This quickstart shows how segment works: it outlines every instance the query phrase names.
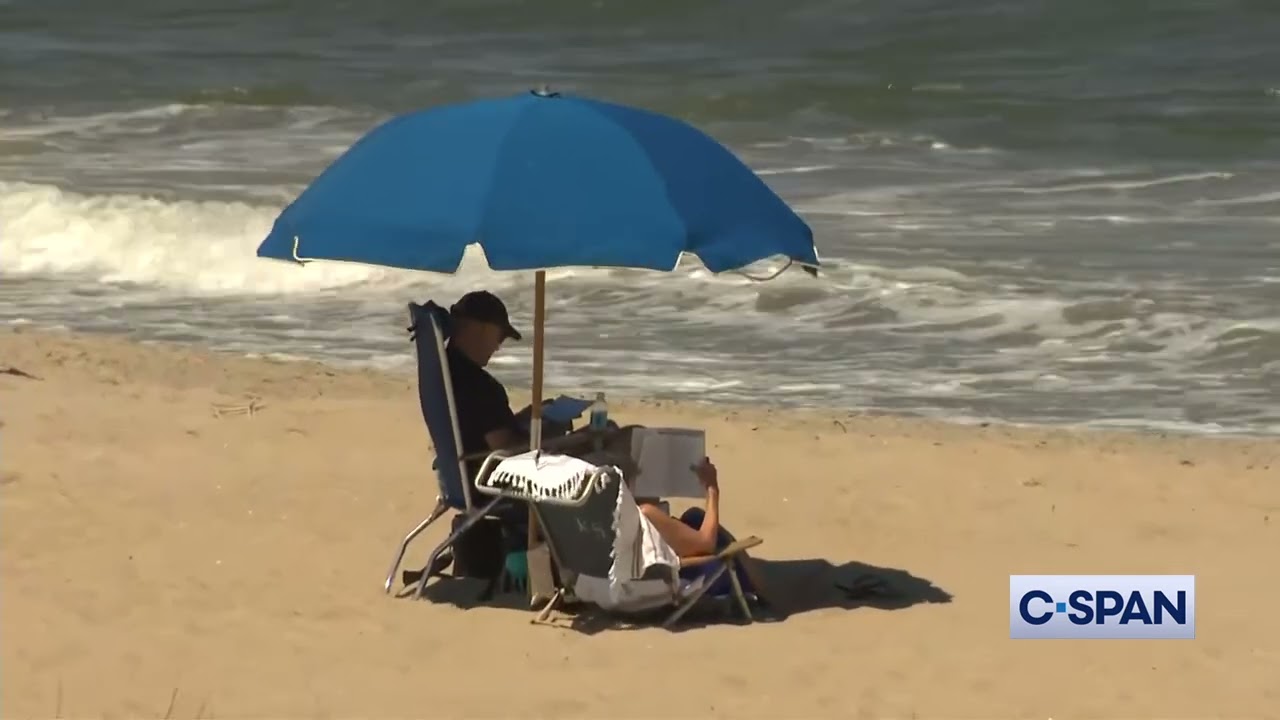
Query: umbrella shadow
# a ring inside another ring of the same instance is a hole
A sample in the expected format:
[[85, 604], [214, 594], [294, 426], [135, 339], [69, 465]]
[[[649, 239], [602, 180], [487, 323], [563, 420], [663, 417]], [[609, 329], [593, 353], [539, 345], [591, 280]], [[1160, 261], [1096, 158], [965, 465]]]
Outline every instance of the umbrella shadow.
[[[863, 607], [884, 610], [903, 610], [922, 604], [947, 604], [954, 596], [931, 581], [905, 570], [852, 561], [837, 566], [826, 559], [754, 560], [766, 588], [770, 608], [753, 610], [756, 622], [776, 623], [801, 614], [825, 610], [855, 610]], [[500, 586], [490, 587], [489, 581], [447, 576], [435, 577], [424, 591], [424, 599], [468, 610], [479, 607], [509, 609], [530, 612], [527, 593]], [[591, 605], [581, 604], [560, 609], [553, 613], [551, 625], [587, 635], [610, 631], [659, 629], [672, 608], [625, 616], [605, 612]], [[707, 599], [696, 604], [669, 632], [680, 632], [733, 623], [744, 624], [736, 604], [728, 598]], [[409, 594], [407, 588], [398, 594], [401, 598]]]

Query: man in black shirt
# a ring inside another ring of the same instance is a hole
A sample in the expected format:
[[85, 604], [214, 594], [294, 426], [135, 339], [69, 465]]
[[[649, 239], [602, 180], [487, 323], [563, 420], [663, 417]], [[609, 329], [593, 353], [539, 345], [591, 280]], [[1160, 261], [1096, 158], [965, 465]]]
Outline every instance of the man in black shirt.
[[[511, 409], [506, 389], [485, 368], [491, 358], [507, 339], [521, 340], [521, 335], [510, 323], [506, 307], [498, 297], [487, 291], [474, 291], [464, 295], [450, 309], [453, 328], [446, 350], [449, 364], [463, 455], [471, 455], [514, 446], [529, 439]], [[466, 462], [468, 473], [474, 479], [483, 462], [482, 458]]]
[[[499, 298], [486, 290], [466, 293], [450, 309], [451, 330], [446, 352], [463, 455], [474, 458], [465, 462], [466, 482], [474, 482], [488, 452], [497, 449], [508, 448], [527, 441], [527, 433], [522, 429], [510, 407], [507, 393], [503, 385], [483, 368], [507, 338], [521, 340], [521, 335], [510, 323], [506, 307]], [[429, 571], [438, 575], [454, 562], [454, 554], [466, 540], [460, 537], [453, 547], [438, 557]], [[405, 570], [401, 576], [406, 586], [419, 582], [424, 570]], [[460, 551], [460, 557], [466, 557], [466, 551]]]

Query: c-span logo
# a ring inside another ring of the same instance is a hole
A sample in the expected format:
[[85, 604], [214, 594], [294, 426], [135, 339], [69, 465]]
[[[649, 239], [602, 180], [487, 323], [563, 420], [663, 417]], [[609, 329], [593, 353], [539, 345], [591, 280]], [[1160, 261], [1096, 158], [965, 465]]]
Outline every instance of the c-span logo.
[[1011, 575], [1010, 580], [1010, 636], [1014, 639], [1195, 639], [1195, 575]]

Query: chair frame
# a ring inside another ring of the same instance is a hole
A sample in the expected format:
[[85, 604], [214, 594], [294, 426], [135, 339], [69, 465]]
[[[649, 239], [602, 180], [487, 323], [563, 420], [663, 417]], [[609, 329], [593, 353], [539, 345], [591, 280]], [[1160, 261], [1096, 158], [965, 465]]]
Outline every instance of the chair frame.
[[[444, 330], [432, 312], [426, 312], [426, 318], [432, 325], [431, 330], [442, 373], [444, 397], [447, 405], [462, 494], [462, 507], [458, 508], [456, 500], [450, 503], [449, 492], [440, 467], [433, 462], [439, 492], [434, 510], [406, 534], [400, 543], [384, 583], [384, 592], [389, 593], [410, 543], [450, 509], [461, 511], [467, 519], [449, 534], [431, 553], [413, 592], [415, 600], [422, 597], [434, 566], [439, 556], [456, 542], [464, 533], [490, 514], [506, 497], [495, 497], [481, 506], [476, 505], [472, 496], [472, 485], [475, 480], [469, 478], [466, 469], [467, 462], [481, 458], [485, 460], [477, 477], [485, 477], [496, 463], [510, 454], [503, 450], [463, 455], [450, 369], [444, 343]], [[421, 331], [415, 309], [425, 307], [409, 303], [410, 331], [416, 333]], [[415, 357], [419, 348], [415, 342]]]
[[[544, 529], [543, 536], [555, 566], [561, 570], [555, 593], [540, 612], [530, 621], [535, 624], [556, 626], [550, 620], [551, 613], [573, 599], [573, 573], [565, 568], [555, 542], [542, 515], [540, 505], [554, 505], [579, 508], [585, 505], [597, 484], [596, 479], [603, 474], [616, 475], [619, 483], [623, 482], [620, 471], [614, 467], [599, 467], [577, 496], [569, 498], [534, 498], [521, 493], [487, 484], [488, 473], [482, 473], [483, 480], [478, 480], [476, 487], [481, 493], [527, 502], [537, 517], [538, 524]], [[754, 618], [737, 573], [742, 553], [763, 543], [761, 538], [753, 536], [740, 540], [736, 540], [717, 553], [680, 558], [680, 568], [697, 567], [718, 562], [720, 566], [705, 577], [699, 589], [685, 596], [681, 595], [678, 582], [674, 584], [670, 600], [673, 610], [661, 623], [662, 628], [671, 628], [702, 599], [718, 579], [728, 571], [731, 584], [731, 592], [746, 621], [753, 622]]]

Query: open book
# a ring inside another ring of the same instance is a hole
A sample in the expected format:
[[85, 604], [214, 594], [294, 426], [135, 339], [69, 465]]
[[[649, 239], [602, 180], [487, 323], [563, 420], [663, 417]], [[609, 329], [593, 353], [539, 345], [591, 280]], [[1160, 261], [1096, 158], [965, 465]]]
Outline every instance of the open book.
[[561, 395], [555, 399], [545, 404], [542, 409], [542, 417], [554, 422], [566, 424], [578, 418], [593, 404], [592, 400], [582, 399]]
[[[542, 409], [542, 416], [545, 421], [566, 425], [578, 418], [592, 405], [594, 401], [561, 395], [554, 399], [544, 401]], [[514, 415], [521, 428], [528, 429], [531, 423], [532, 415], [532, 406], [527, 406]]]
[[706, 457], [705, 432], [697, 429], [667, 428], [634, 428], [631, 440], [631, 454], [638, 467], [638, 474], [633, 487], [635, 496], [650, 498], [702, 498], [705, 492], [693, 469]]

